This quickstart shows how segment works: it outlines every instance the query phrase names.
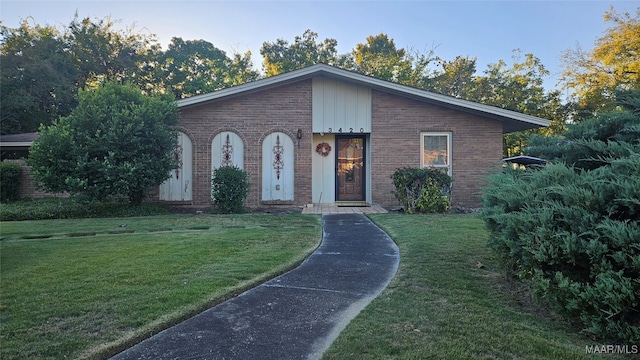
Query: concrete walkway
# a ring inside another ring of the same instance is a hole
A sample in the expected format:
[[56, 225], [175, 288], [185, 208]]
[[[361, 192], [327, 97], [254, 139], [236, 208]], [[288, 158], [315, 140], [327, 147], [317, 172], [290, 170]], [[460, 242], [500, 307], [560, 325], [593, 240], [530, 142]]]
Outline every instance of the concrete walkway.
[[308, 206], [303, 208], [302, 213], [305, 214], [366, 214], [383, 213], [387, 213], [388, 211], [379, 205], [365, 206], [359, 207], [361, 206], [338, 206], [334, 204], [315, 204], [312, 206]]
[[384, 289], [395, 274], [399, 264], [398, 248], [389, 237], [362, 214], [323, 215], [323, 240], [319, 248], [297, 268], [189, 319], [117, 355], [111, 359], [262, 359], [318, 359], [343, 329], [362, 309]]

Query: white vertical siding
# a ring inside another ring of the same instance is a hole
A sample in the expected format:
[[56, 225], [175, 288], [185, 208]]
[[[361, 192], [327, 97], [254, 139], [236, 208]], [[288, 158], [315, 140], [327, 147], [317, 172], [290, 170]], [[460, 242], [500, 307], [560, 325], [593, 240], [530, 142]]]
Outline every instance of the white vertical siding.
[[367, 87], [359, 86], [325, 78], [314, 78], [312, 90], [312, 112], [313, 124], [312, 129], [314, 133], [340, 133], [340, 129], [345, 133], [371, 133], [371, 90]]
[[[325, 134], [322, 136], [315, 134], [313, 136], [312, 161], [312, 203], [331, 203], [335, 202], [335, 139], [334, 135]], [[332, 149], [328, 156], [324, 157], [316, 152], [315, 149], [321, 143], [326, 143], [330, 145]]]

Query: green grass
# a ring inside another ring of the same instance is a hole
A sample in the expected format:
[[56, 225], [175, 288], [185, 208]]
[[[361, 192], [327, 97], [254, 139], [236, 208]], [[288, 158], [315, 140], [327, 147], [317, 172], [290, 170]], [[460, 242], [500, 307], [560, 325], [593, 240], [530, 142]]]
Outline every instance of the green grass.
[[526, 292], [503, 275], [498, 264], [486, 246], [487, 233], [481, 220], [476, 215], [414, 215], [406, 216], [386, 214], [369, 216], [398, 243], [401, 255], [399, 271], [386, 290], [352, 321], [324, 355], [324, 360], [337, 359], [585, 359], [594, 357], [586, 354], [585, 345], [601, 345], [603, 342], [593, 342], [579, 334], [579, 330], [562, 321], [531, 301]]
[[313, 216], [240, 215], [230, 216], [185, 215], [170, 215], [153, 217], [2, 222], [0, 230], [3, 239], [0, 243], [0, 359], [20, 359], [103, 358], [143, 338], [285, 270], [297, 264], [317, 246], [321, 238], [319, 217]]
[[[1, 222], [0, 230], [0, 359], [18, 359], [103, 358], [298, 263], [318, 245], [321, 234], [319, 217], [298, 215], [175, 215], [131, 218]], [[502, 275], [499, 265], [485, 245], [487, 234], [480, 219], [473, 215], [386, 215], [370, 215], [398, 243], [401, 253], [400, 269], [388, 288], [355, 318], [326, 353], [323, 359], [586, 359], [585, 346], [603, 344], [587, 340], [574, 328], [530, 301], [526, 292]]]

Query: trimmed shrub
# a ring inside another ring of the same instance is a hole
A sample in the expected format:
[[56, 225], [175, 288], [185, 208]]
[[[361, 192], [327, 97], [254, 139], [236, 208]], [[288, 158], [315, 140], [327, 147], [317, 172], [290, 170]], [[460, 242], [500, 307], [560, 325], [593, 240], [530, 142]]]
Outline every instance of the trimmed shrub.
[[214, 210], [219, 213], [241, 213], [245, 211], [244, 202], [247, 197], [250, 185], [248, 181], [248, 177], [245, 171], [234, 166], [224, 166], [214, 170], [213, 173], [211, 194], [214, 202]]
[[391, 177], [395, 187], [394, 195], [401, 204], [406, 213], [424, 213], [445, 212], [450, 209], [451, 183], [452, 185], [451, 177], [447, 174], [437, 169], [427, 168], [406, 168], [398, 168]]
[[149, 190], [159, 185], [170, 176], [170, 171], [178, 165], [176, 161], [177, 131], [172, 127], [179, 121], [175, 100], [169, 95], [148, 95], [132, 85], [109, 81], [94, 89], [80, 90], [78, 94], [78, 106], [74, 108], [69, 116], [58, 118], [51, 126], [41, 126], [39, 138], [30, 149], [28, 164], [32, 166], [33, 175], [47, 192], [64, 192], [90, 200], [107, 201], [114, 197], [126, 196], [132, 204], [140, 205]]
[[514, 171], [494, 176], [483, 198], [484, 205], [482, 213], [491, 234], [488, 244], [517, 276], [528, 281], [535, 295], [549, 303], [555, 310], [584, 326], [584, 331], [601, 338], [614, 338], [618, 340], [636, 342], [640, 341], [640, 212], [640, 154], [633, 157], [614, 161], [610, 167], [604, 167], [588, 172], [579, 172], [563, 164], [551, 164], [546, 170], [534, 172]]
[[550, 304], [556, 311], [582, 326], [584, 332], [598, 338], [630, 343], [640, 343], [640, 92], [633, 96], [625, 95], [622, 106], [626, 111], [619, 111], [571, 126], [563, 138], [541, 139], [534, 143], [536, 152], [529, 155], [546, 155], [552, 163], [539, 171], [507, 170], [494, 176], [484, 194], [482, 215], [490, 232], [489, 245], [502, 259], [509, 270], [529, 283], [534, 295]]
[[18, 199], [19, 198], [20, 176], [21, 171], [20, 166], [14, 163], [6, 162], [0, 162], [0, 202], [6, 202]]

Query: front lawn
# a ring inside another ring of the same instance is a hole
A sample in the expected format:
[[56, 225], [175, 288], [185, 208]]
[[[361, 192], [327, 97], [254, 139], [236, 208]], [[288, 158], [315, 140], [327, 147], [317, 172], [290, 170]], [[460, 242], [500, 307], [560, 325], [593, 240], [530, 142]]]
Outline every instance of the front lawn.
[[[318, 245], [321, 237], [320, 218], [316, 216], [247, 214], [234, 216], [180, 215], [128, 218], [6, 222], [1, 223], [0, 260], [0, 359], [102, 358], [296, 264]], [[401, 253], [400, 268], [388, 288], [353, 320], [324, 355], [324, 359], [550, 359], [589, 359], [584, 348], [605, 343], [590, 341], [561, 319], [532, 303], [523, 289], [503, 276], [495, 259], [486, 246], [487, 233], [481, 220], [476, 215], [409, 215], [383, 214], [369, 216], [398, 243]]]
[[487, 234], [482, 221], [476, 215], [411, 215], [377, 214], [369, 216], [396, 241], [400, 249], [400, 266], [397, 274], [388, 287], [350, 323], [324, 355], [323, 359], [580, 359], [594, 358], [586, 353], [586, 346], [608, 344], [604, 342], [593, 342], [579, 334], [577, 330], [530, 301], [525, 291], [503, 275], [498, 264], [486, 246]]
[[316, 248], [321, 239], [320, 218], [315, 216], [291, 215], [246, 215], [224, 216], [196, 215], [169, 215], [151, 217], [2, 222], [0, 249], [0, 359], [24, 359], [99, 358], [110, 354], [230, 296], [294, 266]]

